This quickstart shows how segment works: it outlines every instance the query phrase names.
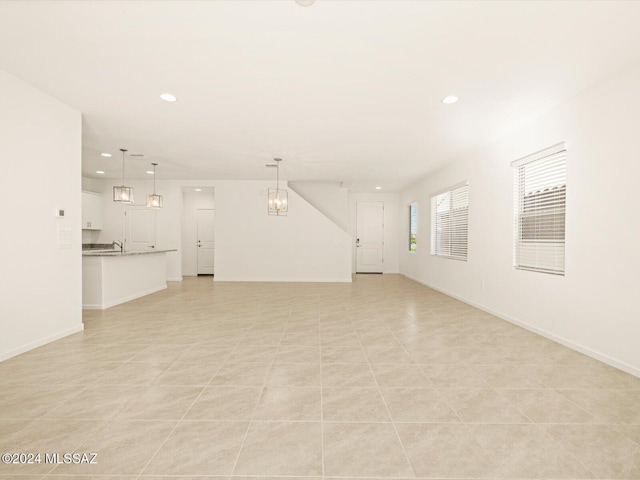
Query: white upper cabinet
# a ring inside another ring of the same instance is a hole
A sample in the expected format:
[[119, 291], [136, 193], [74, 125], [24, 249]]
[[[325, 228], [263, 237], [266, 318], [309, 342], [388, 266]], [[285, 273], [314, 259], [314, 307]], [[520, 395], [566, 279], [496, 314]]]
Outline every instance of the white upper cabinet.
[[100, 230], [102, 227], [102, 195], [97, 193], [84, 191], [82, 193], [82, 229], [87, 230]]

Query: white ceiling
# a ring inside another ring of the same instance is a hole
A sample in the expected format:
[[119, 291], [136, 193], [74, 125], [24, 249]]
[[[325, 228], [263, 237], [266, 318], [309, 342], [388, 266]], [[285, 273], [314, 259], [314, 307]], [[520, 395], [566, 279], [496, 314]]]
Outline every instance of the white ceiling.
[[[386, 190], [398, 190], [478, 145], [491, 141], [620, 70], [640, 62], [640, 2], [493, 2], [318, 0], [311, 7], [301, 7], [293, 0], [239, 0], [198, 2], [104, 1], [0, 1], [0, 67], [83, 112], [83, 174], [94, 178], [99, 168], [115, 179], [121, 174], [120, 147], [146, 156], [127, 160], [130, 176], [145, 177], [151, 161], [159, 163], [158, 178], [272, 179], [274, 173], [263, 165], [275, 157], [283, 157], [282, 176], [290, 180], [342, 181], [361, 191], [380, 185]], [[439, 101], [452, 92], [461, 98], [457, 105], [444, 105]], [[158, 98], [165, 91], [179, 96], [179, 102], [167, 103]], [[114, 154], [110, 160], [100, 156], [101, 151]]]

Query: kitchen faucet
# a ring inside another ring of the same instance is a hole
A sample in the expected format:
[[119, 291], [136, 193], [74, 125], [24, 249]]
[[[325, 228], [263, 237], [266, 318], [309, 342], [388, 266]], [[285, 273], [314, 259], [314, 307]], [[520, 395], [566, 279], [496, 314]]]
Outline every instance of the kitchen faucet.
[[121, 254], [123, 251], [123, 243], [116, 240], [115, 239], [112, 243], [113, 246], [117, 246], [116, 245], [120, 248]]

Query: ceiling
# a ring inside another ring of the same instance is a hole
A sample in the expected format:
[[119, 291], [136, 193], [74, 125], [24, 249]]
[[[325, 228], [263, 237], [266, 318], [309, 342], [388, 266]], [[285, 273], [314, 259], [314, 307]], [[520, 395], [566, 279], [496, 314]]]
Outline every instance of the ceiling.
[[[640, 61], [640, 2], [542, 2], [465, 2], [317, 0], [311, 7], [301, 7], [293, 0], [233, 0], [196, 2], [106, 1], [0, 1], [0, 67], [83, 113], [83, 176], [97, 177], [95, 170], [105, 170], [105, 177], [116, 178], [121, 174], [120, 147], [146, 156], [127, 159], [128, 176], [145, 177], [150, 162], [158, 162], [158, 178], [207, 179], [272, 179], [274, 172], [263, 165], [275, 157], [283, 157], [282, 176], [288, 180], [342, 181], [356, 191], [370, 191], [377, 185], [394, 192], [478, 146], [493, 141], [605, 78]], [[461, 98], [457, 104], [443, 105], [441, 99], [452, 92]], [[162, 92], [171, 92], [180, 99], [172, 104], [158, 99]], [[101, 157], [102, 151], [113, 154], [112, 158]]]

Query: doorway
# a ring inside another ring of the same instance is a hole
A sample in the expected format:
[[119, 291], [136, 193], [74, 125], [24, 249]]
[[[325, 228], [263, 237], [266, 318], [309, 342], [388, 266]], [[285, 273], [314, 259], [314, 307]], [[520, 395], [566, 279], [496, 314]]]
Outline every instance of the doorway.
[[214, 248], [215, 242], [215, 193], [213, 187], [182, 187], [182, 196], [181, 238], [182, 254], [182, 276], [215, 275], [215, 252]]
[[384, 202], [380, 201], [358, 201], [356, 205], [356, 273], [383, 273], [384, 224]]
[[215, 210], [211, 209], [197, 209], [197, 275], [214, 275], [214, 236], [215, 214]]

